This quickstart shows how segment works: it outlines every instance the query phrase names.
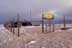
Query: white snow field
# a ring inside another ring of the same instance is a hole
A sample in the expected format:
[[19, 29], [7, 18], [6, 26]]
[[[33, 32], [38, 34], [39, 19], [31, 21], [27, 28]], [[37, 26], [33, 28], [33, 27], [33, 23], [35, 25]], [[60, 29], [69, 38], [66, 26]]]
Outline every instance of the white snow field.
[[[22, 27], [20, 29], [20, 37], [17, 37], [17, 34], [12, 35], [14, 34], [3, 27], [5, 26], [1, 25], [0, 26], [0, 48], [72, 48], [72, 29], [66, 30], [59, 30], [59, 26], [55, 28], [57, 29], [56, 32], [46, 33], [41, 33], [41, 26], [34, 26], [30, 27], [32, 26]], [[15, 33], [17, 33], [17, 29], [15, 29]]]

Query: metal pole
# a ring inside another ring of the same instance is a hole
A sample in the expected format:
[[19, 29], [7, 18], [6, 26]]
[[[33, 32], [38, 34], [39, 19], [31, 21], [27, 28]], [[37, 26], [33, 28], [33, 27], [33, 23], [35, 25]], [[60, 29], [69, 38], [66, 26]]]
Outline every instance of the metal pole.
[[[32, 14], [31, 7], [30, 10], [30, 22], [32, 23], [32, 19], [31, 14]], [[32, 26], [34, 24], [30, 25]]]

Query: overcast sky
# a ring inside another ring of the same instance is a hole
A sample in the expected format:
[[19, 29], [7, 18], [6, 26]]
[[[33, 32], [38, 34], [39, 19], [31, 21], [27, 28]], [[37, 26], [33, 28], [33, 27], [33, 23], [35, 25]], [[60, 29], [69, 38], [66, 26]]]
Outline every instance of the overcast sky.
[[[49, 10], [54, 11], [58, 18], [59, 17], [64, 15], [67, 16], [72, 16], [72, 0], [0, 0], [0, 23], [2, 21], [9, 20], [9, 18], [14, 17], [18, 17], [16, 16], [18, 12], [19, 13], [21, 17], [21, 19], [30, 19], [30, 14], [31, 14], [31, 19], [34, 20], [39, 20], [41, 18], [40, 15], [42, 12], [49, 11]], [[2, 18], [2, 19], [1, 20], [1, 18]], [[30, 13], [30, 12], [31, 12], [31, 13]]]

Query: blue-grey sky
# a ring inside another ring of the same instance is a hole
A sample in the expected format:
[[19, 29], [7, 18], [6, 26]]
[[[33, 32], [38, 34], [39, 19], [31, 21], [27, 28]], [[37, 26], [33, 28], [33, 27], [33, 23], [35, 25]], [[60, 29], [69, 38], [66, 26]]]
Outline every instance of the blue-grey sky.
[[[55, 17], [59, 17], [58, 18], [64, 15], [67, 16], [72, 16], [72, 0], [0, 0], [0, 22], [10, 20], [12, 16], [13, 17], [17, 17], [17, 12], [18, 14], [19, 12], [21, 19], [26, 19], [30, 20], [28, 19], [36, 20], [40, 20], [41, 18], [40, 14], [43, 12], [51, 10], [52, 11], [54, 11], [57, 16]], [[31, 19], [30, 17], [31, 14]], [[31, 12], [31, 13], [30, 14], [30, 12]]]

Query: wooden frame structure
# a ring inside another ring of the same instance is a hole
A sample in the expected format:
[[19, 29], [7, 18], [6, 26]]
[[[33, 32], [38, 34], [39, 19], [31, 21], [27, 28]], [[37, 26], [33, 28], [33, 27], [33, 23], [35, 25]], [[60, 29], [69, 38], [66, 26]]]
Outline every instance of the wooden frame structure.
[[[42, 33], [53, 32], [55, 31], [55, 26], [53, 21], [54, 17], [54, 16], [52, 13], [51, 17], [52, 16], [51, 18], [49, 14], [47, 17], [49, 18], [45, 18], [43, 13], [42, 15]], [[48, 25], [43, 22], [45, 21], [43, 20], [48, 20]], [[44, 24], [45, 24], [46, 27], [44, 27]], [[48, 28], [48, 29], [47, 30], [47, 28]], [[46, 30], [45, 31], [45, 29], [46, 29]]]

